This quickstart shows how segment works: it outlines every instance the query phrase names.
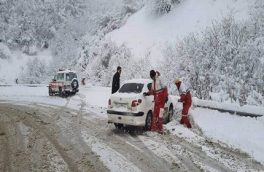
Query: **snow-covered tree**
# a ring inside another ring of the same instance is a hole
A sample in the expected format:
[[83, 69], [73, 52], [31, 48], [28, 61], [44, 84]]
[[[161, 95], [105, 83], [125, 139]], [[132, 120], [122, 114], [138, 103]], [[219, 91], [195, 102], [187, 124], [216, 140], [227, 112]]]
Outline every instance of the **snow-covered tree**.
[[129, 49], [124, 45], [118, 46], [113, 42], [109, 40], [103, 40], [96, 45], [98, 46], [93, 48], [93, 51], [86, 53], [90, 54], [89, 62], [86, 67], [86, 69], [82, 73], [82, 77], [83, 76], [99, 83], [105, 86], [111, 86], [112, 78], [113, 74], [116, 72], [117, 66], [122, 66], [121, 82], [122, 81], [134, 78], [149, 78], [149, 71], [151, 70], [150, 59], [148, 55], [143, 58], [135, 60], [132, 55]]
[[171, 10], [172, 5], [170, 0], [150, 0], [150, 7], [153, 13], [157, 15], [162, 15], [166, 13], [169, 13]]
[[30, 53], [30, 46], [36, 46], [40, 48], [47, 47], [50, 41], [54, 36], [57, 29], [64, 25], [65, 21], [72, 17], [77, 17], [81, 15], [83, 11], [84, 7], [84, 2], [81, 0], [71, 1], [73, 0], [59, 0], [55, 1], [49, 0], [12, 0], [8, 1], [1, 1], [0, 20], [0, 34], [4, 43], [7, 43], [10, 47], [14, 48], [18, 48], [22, 49], [26, 53]]
[[170, 12], [172, 9], [174, 5], [178, 4], [183, 0], [146, 0], [146, 5], [148, 8], [151, 14], [152, 13], [154, 15], [160, 16]]
[[[264, 43], [261, 29], [254, 29], [255, 25], [261, 25], [259, 19], [242, 22], [236, 22], [232, 16], [222, 20], [221, 22], [216, 22], [202, 33], [201, 34], [191, 35], [186, 38], [178, 45], [174, 48], [169, 47], [165, 52], [166, 60], [162, 66], [167, 74], [167, 82], [172, 82], [175, 78], [175, 76], [187, 77], [190, 82], [196, 96], [203, 99], [210, 99], [218, 93], [230, 95], [223, 101], [231, 100], [229, 101], [237, 102], [241, 105], [252, 103], [261, 104], [261, 96], [263, 100], [264, 92], [263, 86], [264, 82], [264, 75], [263, 71], [264, 65], [263, 57]], [[251, 100], [255, 98], [255, 102]]]
[[46, 63], [38, 58], [34, 58], [34, 59], [28, 61], [27, 65], [25, 69], [25, 71], [23, 71], [19, 78], [19, 82], [20, 81], [23, 83], [39, 84], [44, 82], [46, 80], [47, 76], [47, 67]]
[[252, 29], [254, 29], [254, 32], [253, 30], [252, 34], [256, 34], [258, 33], [262, 35], [263, 37], [264, 35], [264, 1], [262, 0], [255, 0], [254, 6], [252, 7], [250, 11], [251, 15], [251, 19], [252, 19], [251, 21], [253, 22]]
[[10, 59], [11, 55], [11, 53], [8, 47], [2, 43], [0, 41], [0, 59]]

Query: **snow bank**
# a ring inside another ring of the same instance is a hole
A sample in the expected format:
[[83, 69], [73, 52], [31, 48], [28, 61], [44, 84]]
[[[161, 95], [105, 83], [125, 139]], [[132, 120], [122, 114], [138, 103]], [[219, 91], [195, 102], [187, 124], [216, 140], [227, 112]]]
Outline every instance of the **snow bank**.
[[217, 111], [199, 108], [195, 108], [191, 113], [193, 118], [195, 122], [202, 130], [205, 135], [210, 138], [217, 142], [218, 141], [228, 144], [234, 148], [238, 148], [246, 152], [257, 160], [264, 164], [264, 133], [263, 135], [264, 127], [264, 117], [259, 118], [243, 117], [232, 115], [228, 113], [222, 113]]
[[48, 94], [48, 87], [44, 86], [38, 87], [31, 87], [20, 85], [16, 85], [14, 86], [6, 86], [0, 87], [0, 100], [9, 101], [13, 101], [25, 103], [41, 103], [46, 104], [59, 106], [63, 106], [66, 104], [67, 100], [59, 97], [50, 97]]
[[80, 93], [85, 96], [85, 100], [87, 104], [97, 107], [100, 107], [107, 108], [108, 104], [108, 99], [110, 98], [111, 92], [111, 88], [109, 87], [102, 87], [89, 86], [81, 88], [80, 89]]
[[169, 14], [156, 18], [150, 15], [146, 7], [142, 9], [130, 17], [125, 25], [119, 29], [114, 31], [107, 35], [107, 37], [119, 45], [124, 44], [131, 50], [135, 58], [142, 58], [150, 51], [150, 57], [155, 60], [154, 65], [161, 59], [163, 59], [162, 54], [163, 47], [167, 44], [175, 44], [190, 33], [200, 31], [212, 24], [213, 20], [218, 20], [232, 13], [236, 19], [242, 20], [248, 17], [249, 4], [250, 6], [255, 1], [245, 0], [186, 0], [174, 8]]
[[229, 111], [233, 111], [239, 113], [248, 113], [250, 117], [250, 115], [256, 115], [263, 116], [264, 114], [264, 107], [256, 106], [249, 105], [241, 106], [237, 104], [227, 103], [221, 103], [213, 101], [204, 100], [200, 100], [196, 98], [193, 98], [193, 104], [197, 106], [213, 108], [214, 109], [220, 109]]

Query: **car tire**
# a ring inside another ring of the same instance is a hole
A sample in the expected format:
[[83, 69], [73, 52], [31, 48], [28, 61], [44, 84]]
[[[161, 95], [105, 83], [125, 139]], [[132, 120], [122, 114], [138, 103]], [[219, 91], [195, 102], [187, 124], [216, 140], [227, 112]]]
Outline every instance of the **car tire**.
[[69, 92], [64, 91], [63, 93], [63, 97], [68, 97], [70, 95]]
[[49, 96], [53, 96], [53, 93], [51, 87], [49, 87]]
[[115, 123], [114, 124], [117, 130], [118, 129], [121, 129], [125, 126], [123, 124]]
[[62, 96], [63, 92], [62, 91], [62, 87], [59, 87], [59, 95]]
[[172, 120], [174, 113], [173, 105], [170, 105], [168, 113], [167, 123], [169, 123], [171, 120], [172, 122]]
[[62, 91], [62, 87], [59, 87], [59, 95], [62, 97], [67, 97], [67, 93], [64, 91]]
[[148, 112], [146, 119], [145, 125], [145, 129], [146, 131], [150, 131], [151, 130], [152, 122], [152, 112], [150, 112], [152, 111]]

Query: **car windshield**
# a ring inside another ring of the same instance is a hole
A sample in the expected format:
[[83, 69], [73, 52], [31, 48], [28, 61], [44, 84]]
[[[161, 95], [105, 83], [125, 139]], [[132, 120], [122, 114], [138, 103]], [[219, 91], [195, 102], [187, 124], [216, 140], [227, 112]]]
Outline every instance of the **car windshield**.
[[119, 93], [141, 93], [143, 88], [144, 84], [138, 83], [126, 83], [128, 84], [124, 84], [119, 90]]
[[64, 80], [64, 73], [58, 73], [56, 77], [56, 80]]
[[66, 81], [72, 81], [72, 79], [77, 78], [77, 75], [74, 73], [67, 73], [66, 76]]

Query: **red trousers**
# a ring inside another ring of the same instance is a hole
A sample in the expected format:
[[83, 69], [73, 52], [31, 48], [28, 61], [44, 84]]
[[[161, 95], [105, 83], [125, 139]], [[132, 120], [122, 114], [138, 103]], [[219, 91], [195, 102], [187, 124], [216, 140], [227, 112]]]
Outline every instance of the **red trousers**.
[[167, 89], [162, 89], [164, 90], [158, 91], [155, 93], [154, 94], [154, 100], [155, 104], [154, 107], [154, 111], [152, 121], [152, 125], [151, 130], [154, 131], [162, 131], [163, 129], [163, 117], [159, 117], [160, 112], [161, 108], [164, 108], [165, 104], [165, 99], [168, 95], [168, 93]]
[[191, 107], [192, 101], [191, 94], [189, 92], [184, 96], [187, 96], [183, 99], [185, 100], [183, 103], [182, 117], [180, 122], [181, 124], [185, 124], [187, 127], [188, 128], [192, 128], [192, 126], [189, 120], [188, 116], [189, 108]]

